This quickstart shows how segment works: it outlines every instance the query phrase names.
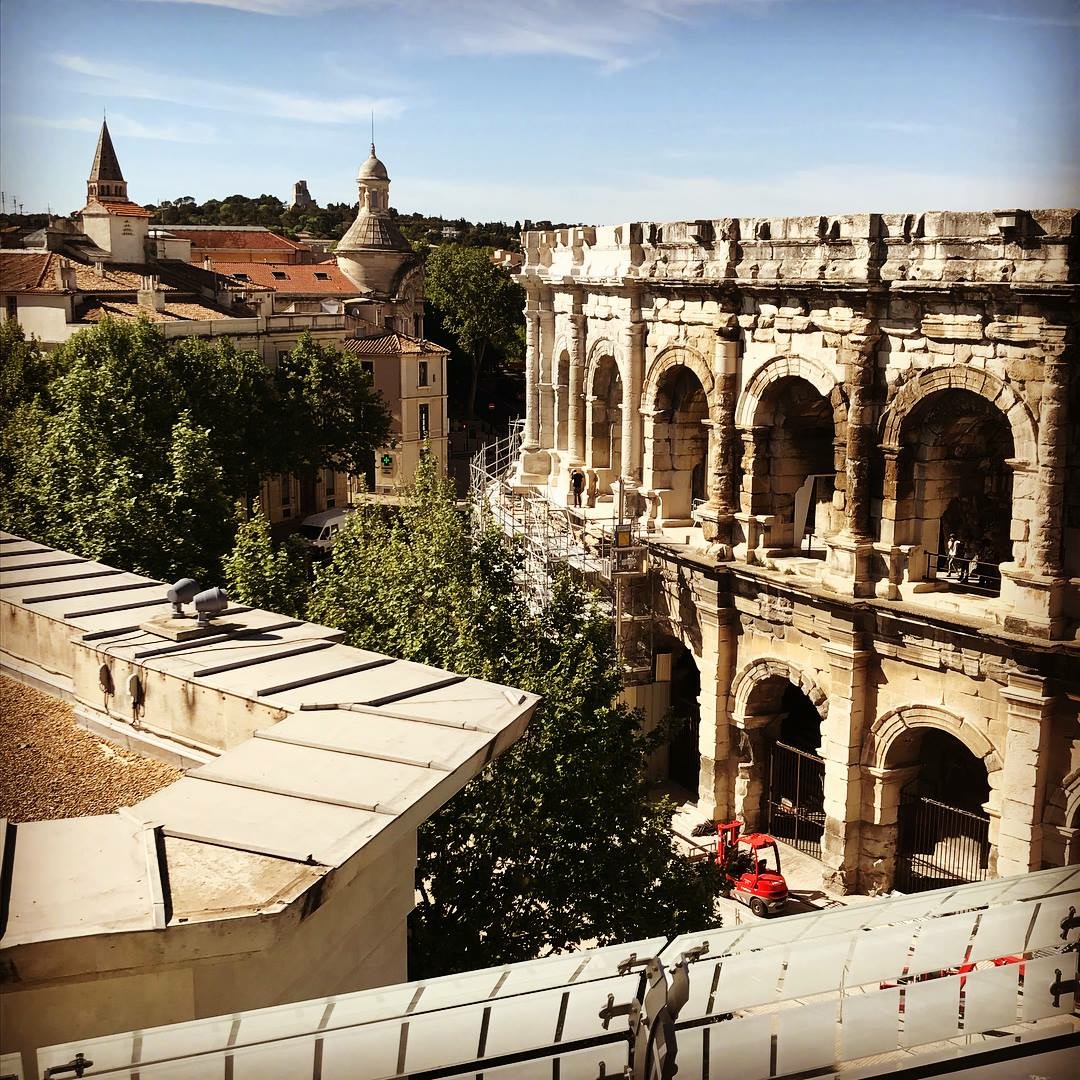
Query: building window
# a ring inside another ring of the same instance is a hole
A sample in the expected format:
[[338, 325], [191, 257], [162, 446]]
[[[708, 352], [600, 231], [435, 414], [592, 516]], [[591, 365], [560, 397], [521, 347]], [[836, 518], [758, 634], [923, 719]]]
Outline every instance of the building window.
[[333, 470], [327, 469], [324, 474], [325, 504], [327, 509], [336, 508], [336, 486], [335, 488], [336, 475]]
[[425, 387], [428, 385], [428, 362], [423, 360], [418, 362], [418, 386]]
[[272, 277], [276, 280], [287, 280], [287, 273], [283, 271], [272, 271]]
[[363, 360], [360, 362], [361, 370], [373, 379], [374, 373], [374, 362], [369, 360]]
[[291, 477], [282, 477], [279, 482], [280, 484], [280, 498], [282, 517], [289, 518], [292, 516], [291, 495], [291, 490], [292, 486]]
[[418, 416], [419, 436], [421, 440], [426, 440], [429, 436], [429, 406], [421, 403], [418, 407]]
[[10, 320], [16, 320], [18, 316], [18, 301], [16, 295], [9, 295], [6, 299], [6, 318]]
[[422, 338], [422, 317], [418, 314], [413, 316], [414, 337], [418, 338]]
[[330, 277], [328, 273], [324, 272], [315, 272], [314, 276], [316, 280], [325, 281], [329, 281]]
[[394, 332], [394, 320], [393, 316], [384, 316], [383, 322], [385, 331]]

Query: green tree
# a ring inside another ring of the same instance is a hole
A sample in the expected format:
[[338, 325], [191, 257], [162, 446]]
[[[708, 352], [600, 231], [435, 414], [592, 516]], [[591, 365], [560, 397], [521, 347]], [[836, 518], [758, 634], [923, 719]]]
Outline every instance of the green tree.
[[524, 291], [505, 269], [491, 264], [491, 249], [444, 245], [431, 250], [426, 262], [426, 298], [437, 312], [442, 325], [452, 337], [461, 356], [467, 363], [465, 406], [467, 417], [474, 418], [478, 383], [486, 362], [497, 354], [511, 360], [521, 355], [523, 337], [520, 329], [524, 324]]
[[680, 932], [708, 923], [716, 884], [711, 867], [689, 864], [671, 849], [668, 806], [648, 802], [644, 765], [653, 743], [641, 734], [636, 715], [616, 701], [621, 681], [609, 621], [591, 597], [564, 575], [553, 583], [553, 600], [543, 612], [532, 611], [515, 589], [518, 557], [490, 527], [473, 527], [455, 510], [453, 491], [430, 462], [422, 464], [399, 519], [391, 520], [365, 509], [356, 512], [337, 542], [331, 564], [317, 572], [307, 616], [345, 630], [350, 644], [521, 687], [544, 696], [525, 736], [421, 829], [418, 874], [420, 901], [411, 923], [411, 977], [423, 977], [527, 958], [594, 940], [604, 943], [646, 934]]
[[6, 319], [0, 325], [0, 426], [6, 425], [17, 407], [32, 400], [45, 389], [57, 371], [56, 358], [42, 349], [36, 339], [27, 340], [23, 329], [16, 319]]
[[279, 363], [274, 376], [280, 414], [275, 430], [279, 441], [277, 453], [278, 471], [300, 472], [306, 469], [330, 468], [355, 474], [364, 473], [371, 451], [389, 442], [391, 417], [384, 401], [374, 389], [371, 378], [358, 358], [333, 345], [318, 343], [306, 332], [289, 355]]
[[254, 513], [238, 526], [233, 548], [224, 561], [226, 587], [230, 598], [241, 603], [293, 617], [303, 617], [311, 578], [311, 558], [309, 546], [296, 536], [290, 536], [280, 545], [274, 544], [267, 519], [259, 512], [256, 504]]

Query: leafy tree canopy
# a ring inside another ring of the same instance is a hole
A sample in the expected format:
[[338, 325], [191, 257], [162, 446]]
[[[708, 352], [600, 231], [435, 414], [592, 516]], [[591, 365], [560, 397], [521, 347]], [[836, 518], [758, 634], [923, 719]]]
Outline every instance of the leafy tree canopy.
[[493, 528], [473, 527], [456, 511], [452, 489], [430, 462], [422, 465], [401, 516], [390, 520], [374, 511], [355, 511], [335, 547], [332, 563], [317, 572], [307, 617], [345, 630], [349, 644], [532, 690], [545, 696], [525, 736], [421, 829], [418, 877], [421, 898], [411, 926], [411, 977], [422, 977], [524, 959], [594, 940], [604, 943], [641, 935], [679, 932], [704, 925], [710, 920], [715, 883], [709, 866], [689, 864], [671, 850], [669, 806], [648, 803], [644, 767], [652, 743], [641, 735], [635, 714], [616, 701], [621, 680], [609, 622], [591, 598], [565, 576], [555, 581], [553, 602], [542, 612], [531, 610], [515, 588], [518, 553], [508, 549]]
[[454, 359], [464, 365], [464, 412], [469, 417], [475, 416], [477, 387], [485, 366], [497, 357], [513, 360], [524, 355], [524, 290], [506, 270], [492, 264], [489, 250], [468, 248], [457, 245], [445, 245], [431, 250], [426, 259], [426, 298], [436, 317], [435, 321], [449, 336], [454, 347]]
[[256, 354], [240, 352], [228, 343], [188, 339], [172, 343], [144, 319], [133, 323], [107, 320], [76, 334], [47, 357], [8, 323], [0, 334], [0, 370], [4, 412], [0, 443], [0, 514], [7, 528], [46, 543], [156, 577], [216, 577], [236, 531], [231, 507], [237, 500], [251, 507], [263, 476], [326, 466], [361, 471], [360, 454], [387, 438], [390, 414], [353, 358], [304, 337], [275, 373], [268, 372]]

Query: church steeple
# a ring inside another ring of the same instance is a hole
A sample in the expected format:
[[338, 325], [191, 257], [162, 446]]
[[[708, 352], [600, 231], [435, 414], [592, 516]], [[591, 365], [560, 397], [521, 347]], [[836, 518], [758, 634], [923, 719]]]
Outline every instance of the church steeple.
[[87, 182], [87, 201], [128, 201], [127, 183], [124, 179], [106, 122], [103, 120], [102, 126], [90, 175]]

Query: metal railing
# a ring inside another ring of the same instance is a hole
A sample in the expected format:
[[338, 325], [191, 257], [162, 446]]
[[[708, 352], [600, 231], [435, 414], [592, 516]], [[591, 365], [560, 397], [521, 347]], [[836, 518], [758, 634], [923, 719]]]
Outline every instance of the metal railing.
[[997, 563], [992, 562], [969, 556], [950, 556], [945, 553], [927, 551], [927, 574], [948, 585], [953, 590], [988, 596], [998, 596], [1001, 588], [1001, 574]]

